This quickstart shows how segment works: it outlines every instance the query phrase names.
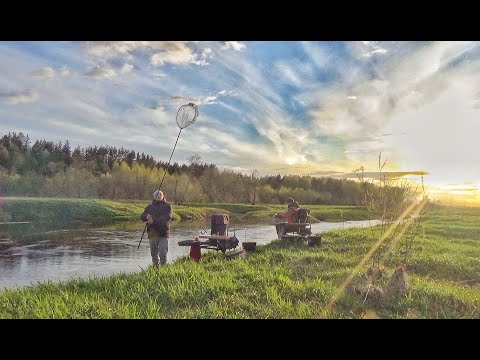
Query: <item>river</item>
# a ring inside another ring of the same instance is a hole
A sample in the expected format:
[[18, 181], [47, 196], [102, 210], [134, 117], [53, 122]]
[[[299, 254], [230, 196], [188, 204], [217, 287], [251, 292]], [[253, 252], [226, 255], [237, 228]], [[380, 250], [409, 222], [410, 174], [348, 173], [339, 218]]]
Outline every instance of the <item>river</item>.
[[[14, 225], [0, 227], [0, 289], [29, 286], [48, 281], [56, 282], [69, 280], [73, 278], [84, 278], [106, 276], [116, 273], [140, 271], [152, 263], [146, 234], [138, 251], [137, 248], [143, 229], [143, 224], [139, 222], [131, 223], [127, 222], [105, 227], [45, 231], [34, 225]], [[172, 223], [167, 262], [170, 263], [183, 256], [188, 256], [190, 248], [186, 246], [179, 246], [177, 241], [193, 239], [204, 230], [209, 230], [209, 222], [185, 222]], [[241, 224], [229, 227], [229, 235], [232, 236], [234, 231], [239, 241], [255, 241], [259, 244], [266, 244], [277, 238], [274, 225], [256, 224]], [[378, 224], [374, 219], [365, 221], [353, 221], [334, 223], [321, 222], [312, 224], [312, 233], [322, 233], [330, 230], [357, 227], [366, 227]], [[202, 253], [206, 251], [215, 251], [202, 249]]]

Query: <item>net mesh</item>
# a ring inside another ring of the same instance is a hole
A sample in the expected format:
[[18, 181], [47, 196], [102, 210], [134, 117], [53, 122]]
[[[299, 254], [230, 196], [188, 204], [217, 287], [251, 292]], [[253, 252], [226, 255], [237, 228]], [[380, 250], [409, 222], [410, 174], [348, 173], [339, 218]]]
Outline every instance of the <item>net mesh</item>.
[[198, 116], [199, 115], [198, 108], [195, 104], [191, 103], [189, 103], [181, 106], [178, 111], [176, 120], [178, 125], [181, 129], [185, 128], [194, 122]]

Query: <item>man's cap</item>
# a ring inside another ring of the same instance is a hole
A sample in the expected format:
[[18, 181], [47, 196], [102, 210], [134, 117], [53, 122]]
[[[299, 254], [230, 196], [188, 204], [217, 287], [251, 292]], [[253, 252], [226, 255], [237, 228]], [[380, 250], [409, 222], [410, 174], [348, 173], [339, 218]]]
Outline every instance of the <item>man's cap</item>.
[[290, 198], [287, 199], [287, 202], [294, 202], [294, 199], [290, 197]]

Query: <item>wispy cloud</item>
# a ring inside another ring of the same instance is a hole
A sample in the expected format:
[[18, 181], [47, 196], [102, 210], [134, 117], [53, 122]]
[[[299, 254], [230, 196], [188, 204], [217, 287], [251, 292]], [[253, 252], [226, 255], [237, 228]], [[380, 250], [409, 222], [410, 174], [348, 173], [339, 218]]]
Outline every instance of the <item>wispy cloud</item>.
[[98, 133], [96, 132], [98, 131], [93, 128], [91, 128], [76, 124], [58, 120], [54, 119], [48, 119], [47, 122], [48, 124], [53, 126], [58, 129], [62, 129], [67, 131], [71, 133], [75, 133], [79, 135], [90, 135]]
[[125, 74], [130, 72], [135, 67], [131, 64], [130, 64], [127, 63], [123, 64], [120, 70], [120, 73]]
[[286, 81], [291, 84], [297, 86], [301, 86], [302, 84], [300, 77], [295, 68], [283, 61], [282, 61], [280, 62], [279, 62], [275, 65], [278, 71], [280, 76]]
[[[165, 99], [159, 99], [156, 103], [152, 108], [157, 109], [160, 107], [165, 110], [167, 106], [171, 106], [177, 108], [182, 105], [190, 102], [194, 103], [198, 106], [203, 105], [207, 105], [218, 104], [220, 98], [226, 98], [238, 95], [232, 90], [221, 90], [214, 94], [210, 94], [201, 96], [189, 96], [175, 95]], [[230, 106], [224, 104], [228, 109], [234, 109]]]
[[98, 65], [88, 70], [85, 74], [85, 75], [94, 77], [95, 78], [112, 78], [118, 75], [117, 74], [116, 72], [110, 65], [106, 64], [102, 66]]
[[[128, 72], [133, 68], [131, 63], [143, 57], [148, 57], [151, 64], [155, 66], [163, 66], [167, 64], [178, 65], [185, 65], [192, 64], [204, 66], [209, 64], [208, 60], [212, 57], [212, 50], [207, 47], [197, 50], [187, 42], [161, 41], [113, 41], [109, 42], [103, 41], [96, 41], [94, 42], [85, 42], [84, 47], [86, 53], [98, 62], [109, 65], [111, 70], [115, 68], [114, 63], [119, 61], [124, 63], [119, 72], [123, 73]], [[102, 76], [104, 75], [107, 70], [102, 70]], [[101, 72], [93, 70], [94, 74]], [[166, 73], [156, 73], [164, 76]]]
[[207, 59], [210, 55], [210, 51], [206, 49], [199, 55], [193, 52], [192, 49], [187, 46], [187, 44], [182, 42], [178, 43], [173, 43], [167, 42], [159, 46], [159, 44], [153, 48], [160, 51], [157, 51], [151, 56], [150, 61], [152, 65], [161, 66], [167, 64], [167, 63], [181, 65], [186, 65], [191, 63], [198, 65], [208, 65]]
[[363, 172], [363, 174], [352, 172], [345, 173], [341, 173], [336, 175], [338, 177], [345, 178], [358, 179], [362, 175], [364, 179], [368, 179], [368, 178], [380, 180], [378, 179], [396, 179], [404, 177], [413, 176], [421, 176], [430, 174], [426, 171], [399, 171], [371, 172]]
[[0, 93], [0, 98], [6, 99], [5, 100], [5, 102], [13, 105], [21, 103], [28, 103], [37, 101], [39, 99], [39, 95], [37, 91], [30, 89], [20, 92]]
[[375, 55], [379, 55], [387, 53], [388, 50], [380, 45], [379, 46], [379, 42], [375, 41], [363, 41], [359, 43], [358, 43], [361, 50], [361, 56], [366, 57], [371, 57]]
[[223, 49], [232, 49], [236, 51], [244, 51], [246, 48], [246, 44], [242, 42], [236, 41], [227, 41], [223, 47]]
[[148, 42], [144, 41], [94, 41], [92, 42], [86, 42], [85, 45], [86, 50], [89, 55], [106, 60], [113, 58], [126, 56], [131, 57], [133, 52], [136, 50], [148, 48], [150, 47]]
[[133, 70], [134, 66], [132, 64], [126, 63], [120, 66], [115, 67], [108, 63], [104, 63], [95, 66], [86, 71], [85, 75], [93, 77], [99, 79], [105, 78], [110, 79], [117, 77], [117, 76], [129, 73]]
[[65, 66], [62, 67], [56, 70], [50, 67], [44, 67], [38, 70], [31, 72], [31, 75], [35, 77], [44, 78], [53, 78], [57, 76], [66, 76], [70, 74], [70, 70]]

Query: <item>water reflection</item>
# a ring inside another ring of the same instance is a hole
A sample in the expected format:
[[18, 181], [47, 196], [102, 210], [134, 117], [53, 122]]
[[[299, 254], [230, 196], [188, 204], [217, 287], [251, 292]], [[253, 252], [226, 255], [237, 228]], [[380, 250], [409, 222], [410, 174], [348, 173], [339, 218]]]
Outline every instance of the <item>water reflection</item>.
[[[37, 224], [20, 225], [0, 228], [0, 289], [10, 287], [33, 285], [38, 282], [53, 281], [63, 281], [79, 277], [86, 278], [110, 275], [114, 273], [140, 271], [151, 263], [148, 241], [145, 237], [139, 250], [136, 249], [143, 230], [142, 223], [137, 221], [123, 223], [91, 229], [80, 227], [69, 229], [54, 229]], [[169, 263], [183, 256], [188, 256], [190, 248], [177, 245], [178, 241], [192, 239], [203, 231], [209, 229], [210, 224], [205, 221], [172, 223], [172, 228], [167, 259]], [[229, 236], [235, 234], [240, 241], [255, 241], [259, 244], [266, 244], [277, 238], [273, 225], [249, 224], [230, 225]], [[377, 221], [352, 221], [343, 223], [321, 223], [311, 224], [314, 233], [337, 229], [376, 225]]]

